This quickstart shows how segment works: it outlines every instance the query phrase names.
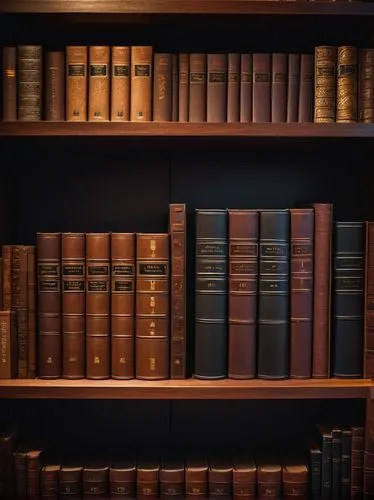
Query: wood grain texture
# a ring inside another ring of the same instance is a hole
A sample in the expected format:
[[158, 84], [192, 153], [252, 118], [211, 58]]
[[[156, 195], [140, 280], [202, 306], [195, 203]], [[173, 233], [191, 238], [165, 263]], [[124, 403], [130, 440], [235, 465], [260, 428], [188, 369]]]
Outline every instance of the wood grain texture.
[[105, 380], [101, 381], [81, 380], [76, 381], [62, 380], [8, 380], [0, 382], [0, 398], [51, 399], [169, 399], [173, 400], [196, 399], [333, 399], [347, 398], [354, 399], [368, 397], [371, 385], [370, 380], [353, 380], [347, 381], [331, 379], [321, 380], [305, 380], [267, 381], [261, 380], [239, 381], [230, 380], [206, 381], [191, 379], [176, 381], [172, 380], [152, 382], [135, 380], [127, 381]]

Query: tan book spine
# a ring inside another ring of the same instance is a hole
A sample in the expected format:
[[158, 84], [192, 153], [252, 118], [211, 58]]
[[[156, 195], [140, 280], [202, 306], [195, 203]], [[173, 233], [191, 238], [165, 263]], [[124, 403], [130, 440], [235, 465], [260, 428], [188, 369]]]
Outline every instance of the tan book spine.
[[156, 53], [154, 56], [154, 69], [153, 92], [153, 121], [160, 122], [171, 121], [172, 115], [172, 55], [167, 53]]
[[232, 123], [239, 122], [240, 118], [240, 76], [241, 62], [239, 53], [228, 53], [228, 66], [227, 89], [227, 122]]
[[252, 58], [252, 54], [241, 54], [240, 84], [240, 122], [245, 123], [252, 122], [252, 93], [253, 73]]
[[207, 87], [207, 122], [217, 122], [221, 123], [226, 122], [227, 116], [227, 54], [208, 54], [207, 59], [208, 80]]
[[10, 311], [0, 311], [0, 379], [9, 379], [16, 378], [17, 374], [17, 342], [14, 325], [14, 313]]
[[18, 121], [40, 121], [42, 118], [42, 82], [43, 78], [42, 63], [42, 46], [24, 45], [18, 46], [17, 53], [18, 106]]
[[189, 122], [207, 122], [207, 58], [206, 54], [193, 53], [195, 54], [190, 54], [190, 62], [189, 66], [190, 70], [189, 75]]
[[337, 98], [336, 121], [339, 123], [357, 123], [357, 60], [358, 52], [356, 47], [350, 46], [339, 46], [337, 54]]
[[335, 122], [336, 95], [336, 47], [330, 46], [319, 46], [315, 48], [315, 92], [314, 115], [314, 122], [320, 123]]
[[129, 121], [130, 117], [130, 47], [126, 46], [112, 46], [111, 69], [111, 121]]
[[359, 121], [362, 123], [374, 123], [374, 49], [361, 49], [359, 53], [359, 90], [358, 103]]
[[35, 378], [37, 374], [37, 357], [36, 320], [37, 308], [36, 297], [37, 293], [36, 286], [36, 250], [35, 246], [29, 246], [27, 254], [27, 297], [28, 319], [28, 378]]
[[64, 121], [65, 117], [65, 111], [64, 107], [65, 99], [64, 90], [65, 68], [64, 53], [61, 51], [49, 51], [46, 53], [45, 74], [46, 85], [45, 94], [45, 120], [52, 121]]
[[109, 102], [110, 86], [109, 82], [110, 48], [107, 46], [89, 46], [89, 92], [88, 115], [88, 121], [109, 121]]
[[3, 269], [3, 280], [2, 284], [3, 292], [3, 310], [12, 310], [12, 247], [9, 245], [3, 245], [2, 249]]
[[66, 121], [87, 121], [87, 46], [66, 46]]
[[179, 56], [178, 79], [178, 83], [179, 87], [178, 92], [178, 122], [188, 122], [189, 95], [189, 54], [180, 53]]
[[2, 78], [3, 88], [3, 106], [2, 108], [3, 112], [2, 121], [17, 121], [17, 56], [16, 47], [3, 47], [3, 56], [2, 60], [3, 64]]
[[153, 47], [149, 46], [131, 46], [131, 110], [130, 115], [131, 121], [139, 122], [151, 121], [152, 115], [152, 82], [153, 70], [152, 66], [153, 58]]

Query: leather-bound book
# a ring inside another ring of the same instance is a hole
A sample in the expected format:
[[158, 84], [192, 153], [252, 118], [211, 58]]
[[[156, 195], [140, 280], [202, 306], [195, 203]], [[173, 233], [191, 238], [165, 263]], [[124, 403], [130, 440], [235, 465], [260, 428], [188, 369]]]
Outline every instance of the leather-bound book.
[[160, 497], [164, 499], [164, 498], [175, 497], [183, 498], [185, 491], [185, 466], [183, 461], [172, 458], [166, 458], [162, 460], [161, 465], [159, 476], [160, 484]]
[[335, 122], [336, 94], [336, 47], [332, 46], [317, 46], [315, 49], [315, 76], [314, 91], [315, 95], [314, 110], [314, 122], [320, 123]]
[[308, 467], [300, 458], [299, 460], [287, 461], [282, 467], [283, 496], [283, 500], [292, 500], [296, 498], [299, 500], [309, 500], [308, 483]]
[[343, 378], [358, 378], [363, 376], [363, 361], [364, 299], [364, 284], [365, 226], [363, 222], [334, 222], [333, 285], [333, 330], [332, 334], [333, 356], [332, 374], [336, 377]]
[[11, 379], [17, 377], [17, 341], [15, 319], [15, 312], [9, 311], [0, 311], [0, 345], [1, 349], [0, 366], [0, 379]]
[[5, 310], [12, 310], [12, 245], [2, 245], [2, 267], [3, 277], [2, 286], [3, 308]]
[[126, 46], [113, 46], [111, 49], [111, 121], [129, 121], [130, 117], [130, 47]]
[[314, 210], [309, 208], [302, 208], [298, 209], [290, 209], [291, 229], [291, 250], [290, 254], [291, 280], [291, 293], [290, 354], [290, 378], [310, 378], [312, 374], [312, 351], [313, 329], [313, 265], [314, 243]]
[[288, 208], [280, 210], [260, 210], [259, 271], [258, 344], [258, 378], [273, 379], [283, 379], [289, 377], [289, 345], [290, 341], [289, 322], [290, 285], [289, 280], [289, 251], [290, 217]]
[[257, 210], [228, 210], [229, 221], [229, 309], [228, 313], [229, 331], [228, 374], [229, 378], [240, 379], [254, 378], [256, 374], [257, 292], [258, 280], [258, 249], [259, 215]]
[[374, 439], [373, 435], [374, 419], [374, 406], [373, 401], [371, 398], [367, 403], [366, 408], [364, 447], [363, 472], [363, 496], [365, 499], [369, 499], [373, 498], [374, 494]]
[[13, 453], [13, 465], [14, 483], [12, 486], [13, 494], [17, 500], [25, 500], [27, 497], [27, 481], [26, 468], [27, 450], [24, 446], [19, 446]]
[[178, 54], [171, 54], [171, 67], [172, 65], [171, 74], [171, 95], [172, 93], [171, 102], [171, 120], [174, 122], [178, 122], [178, 118], [179, 98], [178, 94], [179, 90], [178, 73], [179, 73], [178, 64]]
[[240, 83], [240, 122], [245, 123], [252, 122], [252, 89], [253, 75], [252, 54], [241, 54]]
[[159, 380], [169, 378], [169, 351], [170, 347], [169, 334], [169, 234], [147, 234], [137, 233], [137, 242], [136, 283], [136, 378], [148, 380]]
[[117, 379], [129, 379], [134, 377], [135, 356], [134, 345], [134, 335], [135, 327], [134, 323], [135, 303], [135, 233], [112, 233], [111, 236], [111, 377]]
[[42, 450], [32, 450], [27, 453], [26, 460], [27, 489], [27, 500], [40, 500], [40, 476], [42, 464], [41, 460], [42, 458]]
[[218, 379], [227, 377], [227, 301], [228, 227], [227, 210], [197, 210], [195, 211], [196, 231], [196, 260], [195, 305], [195, 354], [194, 377], [204, 379]]
[[27, 351], [28, 357], [28, 364], [27, 378], [35, 378], [37, 374], [37, 338], [36, 334], [37, 312], [37, 304], [36, 297], [37, 293], [36, 272], [36, 246], [28, 246], [27, 261], [27, 298], [28, 320], [28, 347]]
[[246, 458], [242, 457], [234, 457], [233, 462], [233, 497], [235, 500], [242, 499], [250, 499], [255, 500], [257, 491], [257, 468], [253, 458], [250, 456]]
[[288, 54], [288, 76], [287, 99], [287, 123], [293, 123], [298, 122], [298, 103], [299, 97], [300, 75], [300, 54]]
[[321, 496], [322, 500], [326, 500], [331, 498], [332, 490], [332, 433], [330, 428], [326, 426], [317, 426], [320, 436], [320, 445], [322, 454], [321, 457]]
[[181, 379], [186, 378], [186, 343], [187, 339], [186, 324], [186, 255], [187, 251], [186, 242], [186, 232], [187, 228], [186, 213], [186, 208], [185, 204], [169, 204], [169, 229], [171, 244], [171, 323], [170, 321], [171, 328], [170, 335], [171, 339], [170, 360], [170, 375], [171, 379]]
[[85, 364], [85, 345], [86, 341], [85, 336], [85, 278], [86, 274], [85, 263], [85, 247], [86, 239], [84, 233], [62, 233], [62, 346], [62, 377], [68, 379], [77, 379], [84, 378], [86, 373]]
[[280, 464], [273, 463], [268, 460], [259, 460], [258, 464], [257, 473], [258, 491], [257, 500], [267, 500], [270, 498], [277, 500], [281, 500], [282, 490], [282, 468]]
[[87, 233], [86, 236], [86, 377], [92, 379], [104, 379], [110, 377], [110, 233]]
[[178, 91], [178, 122], [188, 122], [189, 96], [189, 54], [182, 53], [179, 54], [178, 77], [178, 82], [179, 86]]
[[90, 464], [83, 467], [82, 476], [83, 498], [94, 498], [98, 500], [107, 500], [109, 493], [109, 467], [104, 464]]
[[362, 427], [355, 427], [357, 426], [351, 428], [352, 432], [352, 440], [351, 463], [351, 493], [350, 500], [356, 500], [361, 499], [363, 494], [364, 488], [364, 460], [365, 438], [365, 429]]
[[82, 466], [62, 465], [59, 474], [59, 491], [61, 499], [73, 500], [82, 499], [82, 474], [83, 468]]
[[43, 72], [42, 64], [43, 52], [41, 45], [21, 45], [17, 47], [17, 76], [18, 92], [17, 96], [18, 108], [18, 121], [40, 121], [42, 118], [42, 94]]
[[308, 459], [310, 478], [310, 488], [309, 486], [310, 496], [311, 500], [320, 500], [321, 488], [321, 470], [322, 462], [321, 464], [322, 457], [322, 453], [320, 447], [318, 443], [314, 441], [310, 441], [309, 444]]
[[341, 123], [357, 123], [357, 77], [358, 73], [357, 69], [358, 65], [358, 52], [357, 47], [351, 46], [339, 46], [337, 52], [337, 92], [336, 115], [336, 122]]
[[301, 54], [300, 61], [300, 78], [299, 89], [298, 112], [298, 123], [313, 122], [313, 99], [314, 77], [314, 56], [311, 54]]
[[227, 54], [207, 54], [207, 61], [207, 122], [217, 122], [221, 123], [226, 122], [227, 114]]
[[153, 59], [153, 47], [149, 46], [131, 46], [131, 81], [130, 116], [131, 121], [138, 121], [142, 122], [147, 121], [151, 121], [152, 115], [152, 79], [153, 71], [152, 67]]
[[127, 498], [131, 499], [136, 498], [136, 465], [134, 461], [128, 461], [130, 462], [113, 463], [110, 467], [109, 472], [109, 476], [110, 494], [111, 498]]
[[158, 462], [153, 460], [149, 460], [139, 459], [137, 465], [137, 498], [141, 499], [145, 498], [149, 500], [157, 499], [159, 496], [159, 480], [160, 466]]
[[66, 121], [87, 121], [87, 67], [88, 51], [86, 46], [66, 46]]
[[189, 122], [207, 122], [207, 54], [195, 53], [190, 55], [189, 64]]
[[227, 122], [232, 123], [239, 122], [240, 118], [240, 84], [241, 64], [240, 53], [229, 53], [227, 57]]
[[271, 77], [272, 71], [271, 64], [271, 54], [254, 53], [253, 56], [253, 83], [252, 104], [253, 114], [252, 118], [254, 123], [271, 122]]
[[374, 94], [373, 90], [374, 82], [374, 49], [359, 49], [359, 66], [358, 89], [358, 120], [362, 123], [374, 123]]
[[341, 466], [342, 444], [342, 432], [341, 428], [337, 427], [332, 427], [331, 431], [332, 437], [332, 496], [333, 500], [341, 500], [341, 487], [342, 475]]
[[366, 222], [366, 238], [365, 261], [365, 293], [364, 324], [364, 378], [374, 378], [374, 222]]
[[317, 203], [313, 205], [315, 217], [314, 230], [314, 281], [313, 285], [314, 299], [313, 306], [314, 310], [313, 315], [313, 342], [312, 365], [312, 377], [317, 378], [325, 378], [329, 377], [330, 368], [329, 364], [330, 356], [331, 296], [330, 292], [331, 280], [331, 262], [332, 228], [333, 208], [331, 204], [325, 203]]
[[272, 53], [272, 86], [271, 101], [272, 109], [271, 114], [273, 123], [286, 122], [287, 116], [287, 91], [288, 69], [287, 67], [288, 63], [288, 55], [284, 53]]
[[168, 53], [154, 53], [154, 67], [153, 90], [153, 121], [158, 122], [171, 121], [172, 117], [172, 54]]
[[341, 463], [341, 500], [350, 500], [351, 488], [351, 466], [352, 444], [352, 430], [348, 428], [342, 430], [342, 440]]
[[208, 497], [209, 492], [208, 481], [208, 464], [206, 460], [202, 459], [191, 458], [186, 460], [185, 469], [185, 489], [187, 498], [193, 497], [200, 497], [204, 498]]
[[37, 237], [38, 290], [38, 321], [39, 325], [38, 346], [38, 373], [40, 378], [60, 378], [62, 374], [61, 325], [61, 233], [42, 233], [38, 232]]
[[58, 484], [60, 468], [60, 465], [46, 465], [42, 467], [40, 475], [41, 491], [41, 496], [42, 500], [58, 500], [59, 496], [59, 489]]
[[17, 374], [18, 378], [27, 378], [28, 370], [28, 300], [27, 295], [28, 291], [27, 274], [28, 247], [16, 245], [12, 247], [12, 309], [16, 313], [17, 336], [17, 354], [18, 360], [17, 365]]
[[110, 66], [110, 48], [107, 46], [89, 46], [89, 74], [88, 117], [88, 121], [108, 121], [110, 114], [109, 108], [110, 88], [109, 76]]
[[3, 69], [2, 70], [2, 86], [3, 90], [2, 99], [2, 121], [17, 121], [17, 51], [16, 47], [3, 47], [2, 60]]
[[209, 493], [209, 498], [215, 498], [217, 497], [228, 500], [232, 498], [232, 482], [233, 468], [231, 463], [226, 460], [220, 459], [211, 459], [208, 473]]
[[45, 59], [45, 79], [46, 83], [45, 96], [45, 120], [50, 121], [65, 121], [65, 59], [64, 52], [60, 51], [47, 51]]

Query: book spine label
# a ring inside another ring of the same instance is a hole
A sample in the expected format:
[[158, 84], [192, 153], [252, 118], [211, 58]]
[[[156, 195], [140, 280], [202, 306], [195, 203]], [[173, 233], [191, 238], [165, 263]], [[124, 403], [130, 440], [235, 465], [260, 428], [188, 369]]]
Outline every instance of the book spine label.
[[252, 54], [241, 54], [240, 71], [240, 122], [245, 123], [252, 122], [252, 89], [253, 77]]
[[253, 54], [253, 110], [253, 122], [257, 123], [270, 122], [271, 120], [271, 54], [257, 54]]
[[158, 122], [171, 121], [172, 115], [172, 55], [167, 53], [156, 53], [154, 56], [154, 68], [153, 91], [153, 120]]
[[241, 62], [239, 53], [229, 53], [227, 61], [228, 66], [227, 73], [227, 122], [232, 123], [239, 122], [240, 118], [240, 68]]
[[374, 123], [374, 49], [360, 49], [359, 54], [359, 79], [358, 102], [359, 121], [362, 123]]
[[66, 121], [87, 121], [87, 46], [66, 46]]
[[341, 123], [357, 123], [357, 118], [357, 60], [358, 56], [356, 47], [350, 46], [339, 46], [337, 53], [337, 92], [336, 115], [336, 122]]
[[314, 56], [310, 54], [302, 54], [300, 62], [300, 78], [299, 93], [298, 116], [298, 123], [313, 122], [313, 97], [314, 75]]
[[130, 117], [130, 47], [126, 46], [123, 47], [117, 46], [112, 47], [111, 68], [111, 121], [129, 121]]
[[107, 46], [89, 46], [89, 79], [88, 112], [88, 121], [109, 121], [109, 109], [110, 87], [109, 79], [110, 63], [110, 48]]
[[314, 122], [320, 123], [335, 122], [336, 92], [336, 62], [337, 57], [336, 52], [336, 47], [330, 46], [319, 46], [315, 48], [315, 81], [314, 90], [315, 94], [314, 113]]
[[142, 122], [147, 121], [151, 121], [152, 115], [152, 89], [153, 67], [153, 48], [150, 46], [131, 46], [131, 97], [130, 101], [131, 109], [130, 116], [132, 121], [138, 121]]
[[300, 54], [288, 54], [288, 78], [287, 101], [287, 123], [294, 123], [298, 121], [298, 102], [299, 98], [300, 76]]
[[286, 122], [287, 114], [287, 75], [288, 73], [287, 68], [288, 58], [287, 54], [279, 53], [274, 53], [272, 56], [272, 70], [271, 105], [271, 115], [273, 123]]
[[178, 71], [179, 79], [178, 83], [179, 87], [178, 92], [178, 122], [188, 122], [189, 95], [189, 54], [179, 54], [179, 64]]
[[42, 46], [26, 46], [24, 45], [17, 48], [17, 69], [18, 91], [18, 121], [40, 121], [42, 118], [42, 82], [43, 78], [42, 63]]
[[45, 73], [46, 82], [45, 105], [45, 120], [52, 121], [64, 121], [65, 117], [65, 97], [64, 92], [65, 68], [64, 53], [60, 51], [48, 51], [46, 54]]
[[190, 55], [190, 60], [189, 68], [190, 66], [189, 79], [189, 122], [207, 122], [207, 58], [206, 54], [195, 53]]
[[2, 78], [3, 96], [2, 94], [3, 104], [2, 108], [3, 112], [2, 121], [17, 121], [17, 52], [16, 47], [4, 47], [2, 61], [3, 65]]

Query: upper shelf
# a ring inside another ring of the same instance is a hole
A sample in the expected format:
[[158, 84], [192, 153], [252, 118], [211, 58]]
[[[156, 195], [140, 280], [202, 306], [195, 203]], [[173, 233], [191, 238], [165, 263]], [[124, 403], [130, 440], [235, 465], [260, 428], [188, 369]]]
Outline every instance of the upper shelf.
[[59, 14], [82, 13], [95, 14], [99, 13], [106, 14], [241, 14], [317, 15], [374, 16], [374, 4], [367, 2], [318, 2], [274, 0], [153, 0], [0, 0], [0, 13], [49, 14], [54, 13]]

